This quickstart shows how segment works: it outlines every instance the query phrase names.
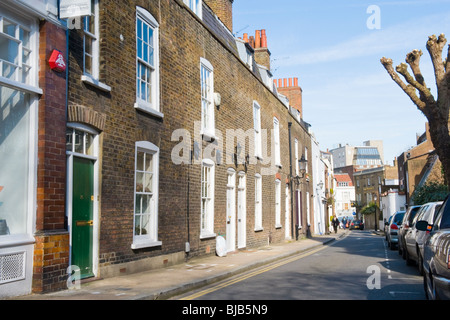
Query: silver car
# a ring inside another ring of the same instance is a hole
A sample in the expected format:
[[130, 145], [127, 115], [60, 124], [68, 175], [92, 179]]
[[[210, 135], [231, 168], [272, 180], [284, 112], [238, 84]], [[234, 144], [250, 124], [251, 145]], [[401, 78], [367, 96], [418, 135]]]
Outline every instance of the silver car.
[[394, 213], [387, 229], [387, 233], [386, 235], [389, 247], [393, 250], [395, 249], [398, 243], [398, 237], [399, 227], [401, 224], [405, 215], [406, 211], [399, 211], [395, 213]]
[[406, 249], [405, 251], [406, 263], [409, 265], [418, 264], [420, 274], [424, 273], [423, 272], [423, 250], [424, 242], [426, 237], [429, 232], [425, 231], [421, 231], [417, 229], [415, 225], [417, 221], [427, 221], [431, 226], [434, 222], [437, 214], [442, 204], [442, 201], [437, 202], [432, 202], [424, 204], [418, 212], [416, 216], [413, 221], [412, 226], [408, 230], [405, 235], [405, 245]]

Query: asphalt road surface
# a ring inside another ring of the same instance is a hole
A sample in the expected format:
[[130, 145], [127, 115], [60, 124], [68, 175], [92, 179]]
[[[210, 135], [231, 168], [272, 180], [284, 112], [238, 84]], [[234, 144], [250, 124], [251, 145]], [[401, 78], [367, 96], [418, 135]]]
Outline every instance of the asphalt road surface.
[[351, 231], [348, 236], [329, 245], [261, 268], [186, 294], [175, 299], [190, 300], [230, 300], [234, 301], [243, 300], [425, 300], [422, 278], [419, 273], [416, 266], [407, 266], [397, 251], [388, 248], [383, 236], [376, 235], [370, 231]]

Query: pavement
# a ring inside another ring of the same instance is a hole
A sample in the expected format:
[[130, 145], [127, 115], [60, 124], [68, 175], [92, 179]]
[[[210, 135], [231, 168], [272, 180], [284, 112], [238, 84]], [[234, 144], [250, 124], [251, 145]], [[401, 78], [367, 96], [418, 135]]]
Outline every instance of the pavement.
[[193, 258], [184, 263], [165, 268], [110, 278], [101, 279], [80, 284], [80, 287], [46, 294], [32, 294], [11, 299], [12, 300], [165, 300], [187, 292], [225, 279], [286, 258], [322, 247], [344, 237], [351, 231], [339, 229], [337, 233], [298, 240], [299, 241], [287, 241], [262, 247], [245, 249], [230, 253], [225, 257], [212, 256]]

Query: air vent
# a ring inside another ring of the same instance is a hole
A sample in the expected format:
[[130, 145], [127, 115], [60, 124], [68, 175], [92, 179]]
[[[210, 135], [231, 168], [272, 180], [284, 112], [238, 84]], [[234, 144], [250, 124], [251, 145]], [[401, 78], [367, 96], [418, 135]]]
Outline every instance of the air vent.
[[21, 280], [25, 279], [25, 252], [18, 253], [14, 253], [10, 254], [0, 255], [0, 284], [2, 284], [14, 281]]

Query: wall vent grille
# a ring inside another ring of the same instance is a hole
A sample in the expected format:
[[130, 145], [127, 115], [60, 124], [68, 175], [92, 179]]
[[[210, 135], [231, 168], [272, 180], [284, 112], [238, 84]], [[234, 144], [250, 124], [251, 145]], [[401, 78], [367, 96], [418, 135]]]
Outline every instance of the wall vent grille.
[[25, 252], [16, 253], [6, 254], [0, 255], [0, 284], [2, 284], [14, 281], [21, 280], [25, 279]]

